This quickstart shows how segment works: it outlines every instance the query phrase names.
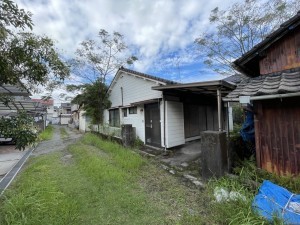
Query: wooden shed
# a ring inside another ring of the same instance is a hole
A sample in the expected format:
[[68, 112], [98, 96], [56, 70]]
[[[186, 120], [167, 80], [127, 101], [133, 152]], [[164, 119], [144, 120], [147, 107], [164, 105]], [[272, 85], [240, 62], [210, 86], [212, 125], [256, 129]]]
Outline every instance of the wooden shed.
[[281, 25], [279, 29], [272, 33], [267, 38], [234, 62], [235, 67], [248, 77], [237, 86], [237, 88], [223, 99], [225, 101], [239, 101], [241, 96], [249, 96], [250, 102], [253, 106], [254, 110], [254, 118], [257, 166], [271, 172], [281, 175], [293, 174], [300, 175], [300, 71], [300, 12], [295, 16]]

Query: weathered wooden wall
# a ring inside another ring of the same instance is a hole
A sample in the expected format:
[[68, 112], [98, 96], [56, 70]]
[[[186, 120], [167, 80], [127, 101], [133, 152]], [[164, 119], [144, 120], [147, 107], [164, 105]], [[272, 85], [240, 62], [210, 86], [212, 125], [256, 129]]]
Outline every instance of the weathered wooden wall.
[[267, 100], [254, 102], [255, 112], [255, 127], [256, 151], [257, 165], [266, 170], [280, 175], [289, 174], [300, 174], [300, 108], [299, 99], [293, 98], [284, 98], [286, 99]]
[[298, 28], [272, 46], [263, 53], [266, 56], [261, 59], [259, 63], [260, 69], [260, 75], [268, 74], [294, 68], [300, 67], [300, 28]]

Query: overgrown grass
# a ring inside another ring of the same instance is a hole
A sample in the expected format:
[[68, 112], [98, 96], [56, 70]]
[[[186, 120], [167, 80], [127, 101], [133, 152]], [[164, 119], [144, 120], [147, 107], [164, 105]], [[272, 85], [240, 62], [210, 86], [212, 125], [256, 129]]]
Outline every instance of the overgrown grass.
[[54, 130], [53, 126], [49, 125], [48, 125], [44, 131], [39, 134], [38, 139], [38, 140], [42, 141], [47, 140], [51, 140], [53, 136], [53, 132]]
[[23, 172], [0, 200], [0, 224], [131, 224], [201, 224], [205, 221], [213, 225], [213, 219], [206, 216], [208, 211], [202, 204], [204, 199], [200, 191], [188, 188], [180, 184], [178, 180], [149, 162], [134, 152], [124, 148], [117, 144], [99, 139], [96, 135], [86, 134], [82, 140], [71, 146], [63, 152], [59, 152], [32, 158]]
[[69, 135], [65, 128], [63, 127], [61, 127], [60, 130], [60, 135], [62, 139], [66, 139], [65, 138], [69, 137]]

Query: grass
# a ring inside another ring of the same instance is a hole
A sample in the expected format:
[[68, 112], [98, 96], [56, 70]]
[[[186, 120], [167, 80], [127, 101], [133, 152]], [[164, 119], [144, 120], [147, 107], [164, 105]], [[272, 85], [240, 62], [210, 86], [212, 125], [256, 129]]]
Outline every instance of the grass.
[[44, 131], [39, 134], [38, 139], [39, 140], [41, 141], [48, 140], [52, 139], [54, 129], [53, 126], [49, 125], [48, 125]]
[[69, 135], [65, 128], [63, 127], [61, 127], [60, 130], [60, 135], [62, 139], [66, 139], [65, 138], [69, 137]]
[[56, 152], [31, 159], [22, 173], [0, 199], [0, 224], [151, 224], [199, 224], [211, 220], [205, 214], [208, 210], [202, 205], [206, 203], [205, 198], [200, 191], [183, 186], [177, 179], [134, 152], [124, 148], [117, 144], [102, 140], [92, 134], [86, 134], [83, 139], [62, 152]]
[[[156, 161], [143, 158], [138, 154], [115, 143], [103, 140], [92, 134], [86, 134], [83, 138], [63, 151], [40, 156], [30, 159], [22, 173], [0, 199], [0, 224], [118, 224], [196, 224], [269, 224], [264, 219], [252, 212], [251, 204], [257, 190], [244, 184], [245, 178], [256, 177], [257, 173], [253, 169], [253, 165], [250, 161], [240, 169], [238, 178], [225, 177], [218, 179], [213, 179], [208, 182], [206, 190], [202, 191], [184, 186], [178, 178], [171, 175], [158, 167]], [[214, 191], [216, 187], [238, 192], [246, 198], [242, 200], [216, 202], [214, 196]], [[273, 224], [284, 224], [279, 220], [275, 220]]]

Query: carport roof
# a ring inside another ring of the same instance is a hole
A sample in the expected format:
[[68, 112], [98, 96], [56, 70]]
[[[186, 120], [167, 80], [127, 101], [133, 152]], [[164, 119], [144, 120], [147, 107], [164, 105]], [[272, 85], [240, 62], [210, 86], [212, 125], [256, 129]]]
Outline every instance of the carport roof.
[[45, 113], [45, 109], [42, 104], [38, 102], [34, 102], [33, 100], [29, 98], [30, 92], [21, 84], [14, 85], [6, 84], [0, 84], [0, 95], [5, 95], [10, 96], [13, 100], [14, 101], [9, 101], [6, 103], [0, 101], [0, 115], [8, 115], [13, 114], [19, 110], [23, 110], [30, 114], [43, 114]]
[[31, 114], [44, 114], [45, 110], [41, 103], [34, 102], [30, 99], [23, 99], [17, 98], [13, 101], [9, 102], [6, 104], [5, 104], [2, 102], [0, 102], [0, 115], [7, 115], [11, 113], [11, 112], [15, 112], [19, 110], [23, 110]]
[[175, 91], [188, 93], [201, 94], [217, 96], [217, 90], [221, 90], [222, 96], [226, 96], [229, 93], [234, 89], [235, 89], [236, 85], [230, 82], [223, 80], [213, 80], [215, 81], [197, 82], [193, 83], [179, 84], [165, 85], [152, 87], [153, 90], [164, 91]]
[[29, 91], [25, 89], [25, 88], [21, 86], [23, 85], [16, 85], [4, 84], [0, 84], [0, 94], [3, 94], [11, 96], [27, 96], [27, 98], [30, 94]]

